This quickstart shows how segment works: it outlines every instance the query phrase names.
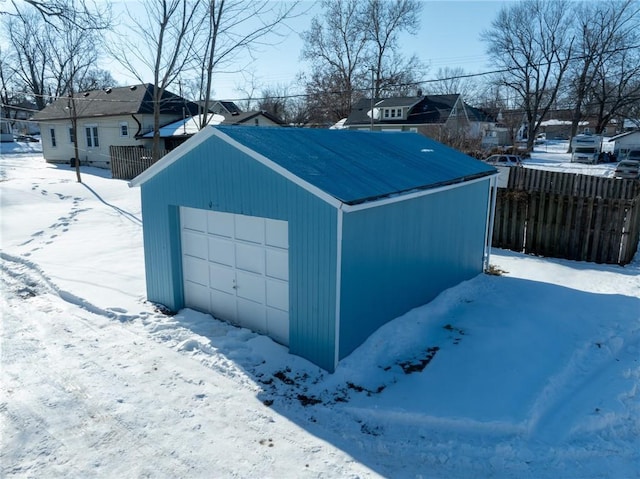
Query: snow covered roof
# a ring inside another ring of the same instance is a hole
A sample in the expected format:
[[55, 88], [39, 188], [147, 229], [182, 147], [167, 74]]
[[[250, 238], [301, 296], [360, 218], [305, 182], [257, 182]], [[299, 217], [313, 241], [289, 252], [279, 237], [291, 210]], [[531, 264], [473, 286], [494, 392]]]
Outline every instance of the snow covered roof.
[[[180, 120], [160, 128], [159, 130], [161, 138], [183, 136], [189, 136], [193, 135], [199, 131], [202, 120], [202, 115], [195, 116]], [[208, 116], [207, 125], [215, 126], [220, 124], [225, 120], [224, 116], [217, 114], [212, 114]], [[153, 138], [153, 131], [152, 131], [141, 136], [144, 138]]]
[[[567, 120], [552, 119], [541, 122], [540, 125], [545, 127], [550, 126], [570, 126], [572, 123], [572, 121], [568, 120]], [[583, 121], [578, 123], [579, 126], [586, 126], [589, 124], [587, 121]]]

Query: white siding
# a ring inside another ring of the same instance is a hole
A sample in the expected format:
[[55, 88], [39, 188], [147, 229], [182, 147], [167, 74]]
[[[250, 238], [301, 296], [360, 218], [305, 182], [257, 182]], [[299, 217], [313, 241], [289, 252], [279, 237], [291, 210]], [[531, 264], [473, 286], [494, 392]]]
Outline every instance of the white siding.
[[[109, 147], [112, 145], [117, 146], [136, 146], [144, 144], [134, 137], [138, 131], [138, 125], [132, 115], [122, 115], [109, 117], [78, 119], [79, 158], [82, 164], [106, 168], [110, 167]], [[47, 162], [56, 163], [69, 163], [70, 159], [74, 157], [74, 147], [70, 140], [69, 130], [72, 121], [66, 120], [51, 120], [40, 122], [40, 129], [43, 135], [42, 144], [44, 158]], [[99, 142], [99, 147], [88, 148], [85, 128], [90, 125], [97, 126]], [[134, 115], [141, 124], [153, 124], [152, 115]], [[161, 125], [180, 119], [175, 116], [161, 115]], [[52, 148], [49, 136], [49, 132], [51, 128], [55, 129], [57, 147]], [[128, 125], [128, 136], [121, 136], [121, 125], [125, 121]]]

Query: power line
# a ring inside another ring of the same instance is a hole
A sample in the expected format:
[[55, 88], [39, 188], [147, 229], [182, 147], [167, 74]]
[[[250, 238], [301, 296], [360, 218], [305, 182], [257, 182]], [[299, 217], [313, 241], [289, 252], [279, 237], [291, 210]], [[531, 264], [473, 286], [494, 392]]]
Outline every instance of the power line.
[[[408, 87], [415, 87], [427, 84], [481, 77], [506, 73], [522, 70], [522, 67], [505, 67], [507, 68], [497, 69], [482, 72], [472, 73], [468, 73], [441, 78], [426, 79], [387, 85], [389, 89]], [[264, 101], [274, 99], [279, 99], [283, 100], [290, 99], [308, 98], [317, 95], [314, 93], [301, 93], [297, 94], [274, 95], [262, 97], [241, 97], [222, 100], [223, 101], [241, 102], [246, 101]], [[145, 105], [153, 105], [153, 100], [123, 100], [103, 98], [91, 98], [78, 96], [74, 96], [72, 100], [83, 102], [137, 103]], [[551, 61], [528, 65], [532, 68], [559, 63], [570, 62], [588, 58], [590, 55], [579, 55]], [[59, 96], [43, 94], [35, 94], [31, 92], [17, 90], [11, 93], [55, 101], [68, 98], [65, 96]], [[360, 93], [370, 91], [370, 86], [348, 90], [336, 90], [321, 92], [326, 95], [343, 95], [351, 93]], [[622, 51], [640, 49], [640, 44], [603, 52], [602, 54], [614, 53]], [[175, 99], [166, 99], [160, 101], [162, 102], [181, 101], [177, 98]], [[9, 107], [13, 109], [21, 109], [7, 104], [2, 104], [3, 107]], [[35, 112], [40, 111], [21, 108], [25, 111], [31, 111]]]

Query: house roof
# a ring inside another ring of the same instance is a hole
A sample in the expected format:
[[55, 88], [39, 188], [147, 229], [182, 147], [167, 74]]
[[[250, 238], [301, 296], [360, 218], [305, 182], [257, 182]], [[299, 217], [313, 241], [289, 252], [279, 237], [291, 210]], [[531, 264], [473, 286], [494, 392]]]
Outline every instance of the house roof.
[[265, 111], [249, 111], [247, 112], [241, 112], [235, 113], [231, 115], [224, 115], [225, 119], [223, 123], [226, 125], [237, 125], [245, 123], [259, 116], [263, 116], [275, 123], [281, 126], [283, 123], [280, 119], [269, 113]]
[[[199, 126], [201, 122], [201, 114], [196, 116], [183, 119], [177, 121], [160, 128], [159, 130], [161, 138], [174, 137], [188, 137], [194, 135], [200, 130]], [[207, 124], [213, 126], [224, 124], [225, 125], [239, 125], [245, 123], [258, 116], [264, 116], [278, 124], [283, 124], [280, 120], [265, 112], [256, 111], [254, 112], [245, 112], [234, 115], [228, 115], [212, 114], [208, 116]], [[141, 136], [144, 138], [153, 138], [153, 130]]]
[[[196, 115], [196, 116], [185, 118], [164, 126], [159, 129], [159, 134], [161, 138], [176, 137], [189, 137], [197, 133], [200, 129], [199, 125], [202, 123], [202, 115]], [[209, 114], [207, 120], [207, 125], [218, 125], [224, 122], [225, 118], [223, 115], [215, 114]], [[154, 132], [152, 131], [142, 135], [142, 138], [153, 138]]]
[[[153, 114], [153, 100], [154, 85], [146, 83], [124, 87], [109, 88], [104, 90], [95, 90], [78, 94], [75, 96], [78, 118], [128, 115], [133, 114]], [[198, 110], [197, 104], [165, 90], [161, 99], [161, 114], [176, 114], [183, 115], [184, 108], [189, 115], [197, 114]], [[70, 118], [69, 109], [69, 100], [65, 97], [61, 97], [34, 115], [34, 120], [39, 121], [62, 119]]]
[[618, 140], [618, 139], [626, 137], [630, 135], [640, 135], [640, 130], [631, 130], [633, 131], [628, 131], [617, 135], [612, 137], [608, 140], [609, 142]]
[[170, 153], [131, 182], [132, 187], [142, 184], [212, 136], [217, 136], [274, 168], [283, 170], [347, 205], [355, 205], [379, 199], [460, 183], [496, 174], [495, 168], [435, 141], [415, 133], [391, 133], [345, 130], [289, 128], [247, 127], [242, 128], [219, 126], [204, 129], [181, 147]]
[[[453, 109], [461, 98], [459, 94], [449, 95], [429, 95], [418, 97], [397, 97], [374, 100], [374, 124], [400, 125], [405, 124], [438, 124], [445, 123], [450, 116]], [[346, 121], [344, 126], [370, 124], [371, 98], [365, 98], [357, 102]], [[408, 117], [401, 119], [384, 119], [377, 109], [394, 107], [409, 107]], [[470, 121], [486, 122], [491, 120], [488, 114], [463, 102], [462, 102]]]
[[[224, 112], [231, 114], [235, 113], [239, 113], [243, 111], [232, 101], [222, 100], [209, 100], [209, 110], [215, 113], [224, 114]], [[203, 100], [197, 102], [202, 109], [205, 103]]]

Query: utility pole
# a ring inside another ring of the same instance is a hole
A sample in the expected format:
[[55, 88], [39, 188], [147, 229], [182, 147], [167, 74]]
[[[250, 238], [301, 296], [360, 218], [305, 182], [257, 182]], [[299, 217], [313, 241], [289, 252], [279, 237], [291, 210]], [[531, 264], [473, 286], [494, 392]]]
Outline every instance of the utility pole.
[[375, 88], [374, 81], [374, 67], [372, 66], [370, 67], [371, 71], [371, 95], [370, 116], [370, 131], [374, 131], [374, 94]]

